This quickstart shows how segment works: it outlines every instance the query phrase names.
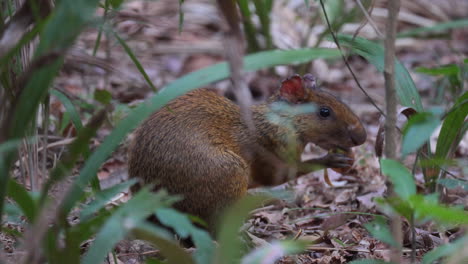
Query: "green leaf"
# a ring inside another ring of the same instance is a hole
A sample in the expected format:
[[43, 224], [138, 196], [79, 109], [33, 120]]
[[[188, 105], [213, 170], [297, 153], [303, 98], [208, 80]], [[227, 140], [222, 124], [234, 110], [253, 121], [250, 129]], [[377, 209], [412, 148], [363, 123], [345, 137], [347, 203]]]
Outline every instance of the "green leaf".
[[399, 245], [398, 244], [394, 239], [389, 226], [386, 221], [384, 217], [378, 216], [380, 217], [376, 217], [374, 221], [364, 224], [364, 227], [370, 232], [372, 236], [381, 241], [393, 247], [397, 247]]
[[275, 263], [279, 259], [284, 256], [299, 253], [305, 250], [310, 242], [302, 241], [297, 241], [287, 240], [285, 241], [275, 241], [268, 245], [257, 248], [242, 258], [242, 264], [252, 264]]
[[210, 236], [207, 232], [201, 229], [194, 226], [189, 219], [188, 216], [173, 209], [169, 208], [160, 208], [156, 210], [156, 215], [161, 223], [166, 226], [173, 228], [178, 235], [183, 239], [188, 238], [190, 235], [197, 249], [195, 255], [196, 262], [200, 264], [207, 263], [211, 263], [213, 257], [214, 249], [214, 245]]
[[414, 70], [417, 72], [435, 76], [440, 75], [448, 76], [451, 75], [457, 75], [459, 72], [459, 66], [455, 64], [449, 64], [451, 65], [447, 65], [431, 68], [423, 67], [419, 67]]
[[420, 218], [424, 218], [428, 217], [437, 221], [442, 224], [464, 225], [468, 224], [468, 213], [462, 209], [458, 208], [450, 208], [446, 206], [440, 204], [434, 199], [429, 199], [426, 197], [419, 195], [413, 195], [408, 200], [415, 212], [416, 217]]
[[457, 179], [451, 179], [448, 178], [444, 179], [440, 179], [439, 178], [438, 183], [444, 186], [449, 189], [453, 189], [459, 187], [463, 188], [466, 191], [468, 191], [468, 183], [465, 181], [464, 181]]
[[410, 219], [413, 218], [414, 212], [414, 210], [409, 202], [398, 197], [391, 197], [384, 199], [380, 200], [376, 199], [376, 203], [377, 203], [385, 208], [385, 206], [390, 206], [391, 209], [395, 211], [400, 215], [406, 218], [406, 219]]
[[100, 89], [96, 89], [94, 93], [94, 99], [99, 102], [105, 105], [107, 105], [111, 102], [112, 98], [112, 96], [110, 92], [106, 90]]
[[115, 9], [115, 8], [119, 8], [123, 2], [123, 0], [108, 0], [111, 6]]
[[392, 182], [394, 186], [394, 190], [397, 195], [403, 199], [408, 199], [412, 195], [416, 193], [416, 186], [412, 175], [410, 171], [400, 163], [397, 161], [389, 159], [381, 159], [381, 169], [383, 174], [389, 178]]
[[[346, 35], [339, 35], [338, 38], [341, 45], [351, 48], [351, 51], [363, 57], [376, 67], [379, 71], [383, 72], [384, 68], [384, 49], [381, 45], [360, 37], [353, 38], [352, 36]], [[396, 89], [399, 100], [402, 105], [407, 107], [411, 107], [415, 109], [419, 112], [423, 112], [423, 108], [420, 96], [410, 75], [406, 68], [397, 60], [395, 60], [395, 71]]]
[[[135, 108], [131, 113], [116, 126], [110, 134], [84, 164], [79, 176], [73, 184], [71, 190], [66, 196], [61, 206], [61, 211], [62, 215], [66, 215], [81, 197], [83, 193], [83, 189], [96, 174], [101, 165], [126, 136], [132, 130], [153, 112], [159, 109], [171, 100], [187, 92], [199, 87], [227, 78], [229, 75], [229, 70], [226, 62], [222, 62], [191, 73], [178, 79], [166, 86], [157, 94], [144, 103]], [[339, 52], [335, 49], [315, 48], [317, 49], [306, 49], [283, 51], [276, 50], [263, 52], [249, 55], [244, 58], [244, 71], [253, 71], [277, 65], [285, 64], [302, 63], [319, 58], [334, 58], [339, 56]]]
[[[5, 201], [5, 211], [3, 215], [3, 221], [9, 221], [15, 223], [20, 224], [24, 221], [20, 218], [24, 216], [23, 212], [16, 203], [12, 203], [7, 201]], [[2, 231], [3, 233], [7, 227], [8, 229], [7, 225], [2, 227]], [[21, 233], [17, 231], [19, 235], [17, 236], [21, 236]]]
[[[74, 243], [79, 245], [83, 242], [87, 240], [96, 235], [96, 234], [102, 227], [112, 215], [112, 211], [101, 211], [99, 214], [92, 218], [82, 220], [76, 225], [71, 227], [67, 230], [66, 235], [68, 240], [72, 240]], [[71, 247], [68, 244], [67, 247]]]
[[440, 259], [441, 258], [447, 257], [451, 255], [452, 255], [458, 251], [462, 251], [467, 248], [466, 247], [468, 242], [468, 237], [466, 236], [459, 239], [454, 242], [443, 245], [433, 249], [425, 254], [422, 260], [422, 264], [426, 264], [439, 263], [441, 263], [436, 261]]
[[18, 205], [23, 213], [27, 218], [30, 222], [34, 222], [37, 212], [37, 205], [33, 198], [22, 185], [18, 184], [15, 180], [10, 179], [7, 190], [8, 190], [7, 195], [13, 199]]
[[83, 221], [90, 217], [99, 210], [103, 208], [108, 202], [112, 198], [118, 194], [131, 186], [136, 183], [136, 179], [131, 179], [127, 181], [120, 184], [115, 185], [108, 189], [99, 192], [95, 195], [95, 199], [81, 210], [80, 216], [80, 220]]
[[411, 37], [420, 35], [423, 33], [427, 33], [445, 31], [449, 29], [460, 28], [467, 27], [468, 25], [468, 19], [459, 19], [461, 20], [457, 20], [440, 23], [433, 26], [427, 27], [422, 27], [405, 31], [398, 34], [397, 35], [398, 38], [407, 37]]
[[218, 263], [238, 263], [241, 258], [241, 252], [242, 244], [238, 236], [238, 231], [247, 217], [249, 212], [264, 203], [270, 197], [262, 196], [245, 196], [229, 208], [222, 217], [218, 230], [218, 241], [222, 246], [218, 248], [217, 259]]
[[426, 112], [422, 112], [411, 116], [403, 129], [402, 152], [402, 156], [404, 157], [409, 154], [416, 151], [428, 141], [435, 130], [439, 125], [441, 121], [437, 116], [432, 113]]
[[92, 264], [100, 264], [117, 242], [121, 240], [133, 229], [143, 224], [147, 217], [153, 213], [158, 208], [170, 205], [173, 201], [167, 194], [166, 192], [160, 191], [156, 193], [152, 193], [148, 188], [144, 188], [139, 192], [130, 200], [115, 211], [112, 215], [106, 222], [96, 236], [96, 238], [83, 258], [81, 263]]
[[458, 98], [454, 105], [449, 112], [443, 122], [437, 142], [436, 151], [435, 156], [439, 158], [446, 159], [448, 158], [450, 149], [452, 145], [457, 138], [458, 134], [462, 127], [468, 114], [468, 102], [467, 104], [468, 96], [468, 92], [466, 92]]
[[78, 132], [83, 128], [83, 125], [79, 114], [75, 107], [71, 101], [66, 95], [59, 91], [54, 89], [50, 91], [50, 94], [54, 95], [64, 106], [66, 110], [67, 113], [69, 114], [74, 126]]
[[143, 239], [147, 241], [151, 242], [161, 251], [162, 255], [168, 259], [166, 263], [173, 264], [193, 264], [195, 263], [192, 258], [184, 249], [180, 247], [173, 241], [170, 238], [162, 229], [147, 223], [143, 223], [134, 227], [132, 232], [135, 237], [139, 239]]
[[[328, 1], [324, 1], [325, 13], [326, 11], [330, 24], [333, 25], [343, 14], [343, 10], [344, 4], [343, 0], [326, 0]], [[322, 17], [322, 20], [326, 23], [322, 8], [320, 13]]]

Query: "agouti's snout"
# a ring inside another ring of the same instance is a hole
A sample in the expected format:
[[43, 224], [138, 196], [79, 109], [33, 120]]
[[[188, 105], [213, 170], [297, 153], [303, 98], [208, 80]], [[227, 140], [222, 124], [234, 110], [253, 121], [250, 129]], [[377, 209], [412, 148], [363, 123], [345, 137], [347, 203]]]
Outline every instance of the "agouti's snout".
[[356, 121], [359, 123], [350, 126], [348, 127], [349, 135], [351, 139], [355, 146], [363, 145], [362, 144], [366, 142], [367, 135], [366, 131], [359, 120]]

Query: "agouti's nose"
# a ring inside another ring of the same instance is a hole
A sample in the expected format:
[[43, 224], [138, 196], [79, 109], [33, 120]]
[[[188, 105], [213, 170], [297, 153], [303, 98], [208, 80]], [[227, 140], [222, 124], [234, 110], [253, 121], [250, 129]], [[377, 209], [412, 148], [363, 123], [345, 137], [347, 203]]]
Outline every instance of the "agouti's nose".
[[366, 131], [362, 125], [357, 125], [359, 126], [350, 126], [349, 129], [350, 136], [352, 141], [355, 145], [356, 146], [363, 144], [366, 141], [367, 135]]

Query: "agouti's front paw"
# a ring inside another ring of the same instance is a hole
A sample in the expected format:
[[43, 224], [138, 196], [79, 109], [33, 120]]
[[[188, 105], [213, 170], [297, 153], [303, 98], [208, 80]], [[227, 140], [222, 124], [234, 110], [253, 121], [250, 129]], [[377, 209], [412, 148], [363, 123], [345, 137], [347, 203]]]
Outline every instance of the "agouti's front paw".
[[340, 153], [335, 153], [329, 152], [328, 154], [318, 159], [311, 161], [322, 165], [329, 168], [347, 168], [351, 166], [353, 164], [354, 160], [353, 158], [346, 154]]

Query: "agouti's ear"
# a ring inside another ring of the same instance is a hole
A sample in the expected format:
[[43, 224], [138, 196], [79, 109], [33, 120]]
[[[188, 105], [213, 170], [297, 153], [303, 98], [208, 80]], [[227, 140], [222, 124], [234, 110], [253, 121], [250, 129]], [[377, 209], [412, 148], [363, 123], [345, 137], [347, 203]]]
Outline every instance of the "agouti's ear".
[[317, 90], [318, 88], [316, 86], [316, 80], [315, 78], [312, 74], [308, 73], [303, 76], [304, 86], [306, 89]]
[[303, 79], [298, 75], [297, 74], [290, 77], [283, 81], [282, 80], [280, 91], [280, 96], [287, 101], [291, 103], [296, 103], [306, 99], [306, 94], [303, 83]]

